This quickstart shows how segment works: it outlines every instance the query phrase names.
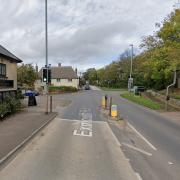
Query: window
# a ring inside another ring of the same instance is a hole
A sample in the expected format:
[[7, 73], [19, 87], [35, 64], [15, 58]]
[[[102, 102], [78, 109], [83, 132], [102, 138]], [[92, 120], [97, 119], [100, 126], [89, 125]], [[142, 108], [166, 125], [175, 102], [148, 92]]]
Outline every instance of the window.
[[59, 78], [57, 78], [57, 82], [60, 82], [62, 80]]
[[0, 75], [1, 77], [5, 77], [6, 75], [6, 65], [5, 64], [1, 64], [0, 62]]
[[68, 82], [72, 82], [72, 79], [68, 79]]

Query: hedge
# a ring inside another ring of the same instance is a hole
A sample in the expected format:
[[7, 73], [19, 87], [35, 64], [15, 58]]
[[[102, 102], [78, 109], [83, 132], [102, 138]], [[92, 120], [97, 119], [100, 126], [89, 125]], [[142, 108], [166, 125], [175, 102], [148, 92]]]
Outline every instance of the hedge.
[[70, 86], [50, 86], [49, 88], [49, 92], [77, 92], [77, 88]]

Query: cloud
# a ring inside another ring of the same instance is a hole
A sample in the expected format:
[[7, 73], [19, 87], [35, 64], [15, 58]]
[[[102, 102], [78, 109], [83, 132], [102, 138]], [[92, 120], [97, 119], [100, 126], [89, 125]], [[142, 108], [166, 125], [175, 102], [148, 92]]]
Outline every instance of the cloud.
[[[117, 57], [119, 53], [127, 49], [130, 43], [134, 43], [136, 47], [140, 43], [141, 37], [153, 32], [155, 23], [162, 21], [165, 16], [172, 11], [172, 5], [174, 4], [174, 0], [165, 1], [161, 0], [136, 0], [132, 1], [122, 0], [53, 0], [48, 1], [49, 35], [49, 61], [51, 64], [55, 64], [60, 61], [64, 64], [69, 64], [78, 67], [80, 65], [81, 69], [93, 66], [100, 66], [107, 63]], [[40, 65], [44, 64], [45, 53], [44, 10], [44, 0], [0, 0], [0, 18], [1, 22], [0, 31], [0, 43], [26, 62], [36, 63], [37, 61]]]

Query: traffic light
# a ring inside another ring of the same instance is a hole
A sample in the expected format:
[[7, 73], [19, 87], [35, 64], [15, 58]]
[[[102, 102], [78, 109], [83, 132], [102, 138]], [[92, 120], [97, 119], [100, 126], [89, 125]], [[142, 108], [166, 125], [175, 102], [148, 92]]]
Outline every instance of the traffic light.
[[[48, 83], [51, 83], [51, 70], [46, 68], [43, 68], [42, 74], [42, 78], [43, 82], [47, 82], [47, 78], [48, 80]], [[48, 78], [47, 77], [48, 74]], [[47, 72], [48, 70], [48, 73]]]

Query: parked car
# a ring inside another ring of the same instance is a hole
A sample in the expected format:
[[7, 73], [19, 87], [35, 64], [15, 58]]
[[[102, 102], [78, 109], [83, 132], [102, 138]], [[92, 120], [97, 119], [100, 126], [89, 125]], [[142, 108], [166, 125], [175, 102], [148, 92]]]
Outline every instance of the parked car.
[[90, 90], [90, 88], [89, 84], [85, 84], [84, 90], [85, 89], [86, 90]]
[[143, 92], [145, 91], [145, 87], [143, 86], [134, 86], [130, 91], [136, 94], [140, 94], [138, 93]]

